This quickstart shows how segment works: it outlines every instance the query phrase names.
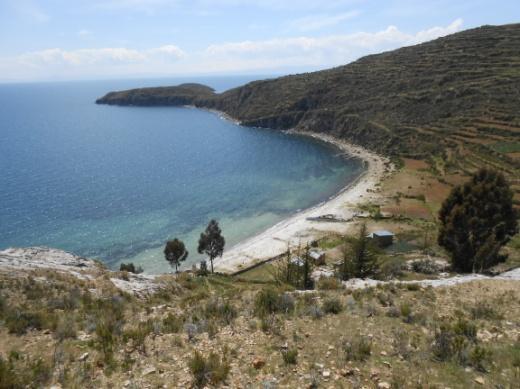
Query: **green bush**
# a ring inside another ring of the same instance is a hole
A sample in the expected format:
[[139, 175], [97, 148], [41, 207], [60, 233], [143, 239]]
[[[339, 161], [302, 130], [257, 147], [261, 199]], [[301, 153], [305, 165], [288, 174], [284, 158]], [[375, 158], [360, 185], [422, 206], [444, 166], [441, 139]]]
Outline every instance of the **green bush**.
[[442, 323], [436, 331], [434, 337], [432, 345], [432, 352], [435, 358], [441, 361], [454, 360], [463, 365], [470, 364], [483, 368], [490, 357], [488, 352], [477, 345], [477, 330], [474, 324], [466, 320], [459, 318], [454, 324], [446, 323]]
[[494, 308], [490, 303], [482, 301], [478, 301], [476, 305], [470, 308], [470, 312], [472, 319], [477, 319], [498, 320], [503, 320], [503, 315]]
[[334, 277], [322, 277], [318, 280], [317, 285], [317, 289], [322, 290], [333, 290], [342, 289], [343, 286], [340, 280]]
[[132, 328], [125, 331], [123, 335], [123, 339], [125, 342], [132, 341], [133, 348], [143, 354], [146, 354], [146, 344], [145, 344], [147, 336], [153, 331], [153, 326], [151, 321], [144, 321], [146, 322], [141, 322], [136, 326]]
[[22, 311], [19, 309], [15, 309], [8, 312], [5, 321], [6, 326], [8, 329], [9, 333], [13, 333], [18, 335], [22, 335], [26, 333], [30, 329], [34, 329], [39, 330], [43, 328], [44, 324], [44, 320], [43, 315], [39, 312], [26, 311]]
[[211, 319], [215, 319], [222, 322], [226, 324], [230, 324], [237, 316], [237, 312], [235, 307], [228, 301], [224, 301], [221, 299], [210, 299], [206, 304], [204, 310], [204, 314], [206, 318]]
[[366, 361], [370, 357], [371, 353], [372, 343], [370, 339], [362, 335], [358, 335], [358, 336], [350, 340], [343, 343], [343, 349], [345, 354], [345, 358], [349, 361]]
[[293, 365], [298, 363], [297, 362], [298, 350], [294, 348], [290, 349], [284, 350], [281, 351], [282, 357], [283, 360], [286, 365], [293, 364]]
[[68, 315], [61, 318], [58, 322], [56, 328], [54, 332], [54, 337], [60, 341], [67, 339], [71, 339], [76, 337], [76, 324], [73, 316]]
[[400, 306], [400, 313], [402, 318], [404, 322], [408, 323], [412, 323], [413, 321], [412, 309], [410, 304], [406, 302], [402, 302]]
[[184, 323], [184, 319], [180, 316], [175, 315], [171, 313], [169, 313], [162, 321], [162, 329], [164, 333], [177, 333], [181, 330]]
[[124, 272], [135, 273], [133, 274], [138, 274], [143, 272], [143, 268], [139, 266], [137, 267], [132, 263], [124, 264], [126, 263], [121, 263], [120, 266], [120, 271]]
[[341, 302], [338, 298], [332, 297], [324, 300], [323, 305], [323, 311], [327, 314], [337, 314], [341, 312], [343, 308]]
[[196, 351], [188, 364], [189, 368], [193, 376], [195, 386], [201, 388], [205, 386], [209, 383], [215, 385], [217, 385], [225, 381], [229, 373], [230, 369], [229, 363], [227, 362], [226, 358], [220, 358], [216, 353], [211, 353], [206, 360], [200, 352]]
[[463, 336], [469, 340], [473, 341], [474, 343], [477, 339], [477, 328], [475, 324], [466, 320], [462, 319], [460, 319], [453, 325], [453, 329], [455, 333], [455, 334]]
[[272, 288], [266, 288], [257, 293], [255, 300], [255, 314], [260, 317], [271, 314], [276, 313], [291, 313], [294, 309], [294, 298], [290, 295], [286, 293], [280, 294]]
[[489, 349], [476, 345], [471, 351], [469, 355], [469, 364], [479, 371], [484, 372], [488, 371], [491, 364], [492, 358], [492, 353]]
[[34, 360], [30, 359], [15, 351], [11, 351], [8, 360], [4, 360], [0, 354], [0, 388], [5, 389], [32, 388], [43, 387], [47, 384], [52, 376], [52, 370], [49, 363], [40, 358]]

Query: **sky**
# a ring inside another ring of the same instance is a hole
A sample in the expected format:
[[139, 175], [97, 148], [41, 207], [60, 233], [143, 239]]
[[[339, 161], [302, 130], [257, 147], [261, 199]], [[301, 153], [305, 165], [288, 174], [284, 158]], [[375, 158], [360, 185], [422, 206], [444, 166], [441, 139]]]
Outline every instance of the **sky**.
[[204, 75], [281, 74], [318, 70], [351, 62], [363, 56], [423, 42], [463, 30], [487, 24], [493, 25], [520, 22], [520, 0], [413, 0], [286, 0], [40, 0], [0, 0], [0, 82], [12, 82]]

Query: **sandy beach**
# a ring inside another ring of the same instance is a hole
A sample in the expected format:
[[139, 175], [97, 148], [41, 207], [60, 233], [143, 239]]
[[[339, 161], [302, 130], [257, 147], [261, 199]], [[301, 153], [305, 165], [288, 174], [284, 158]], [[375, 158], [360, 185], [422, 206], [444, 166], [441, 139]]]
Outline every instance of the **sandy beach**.
[[327, 233], [333, 232], [345, 234], [352, 230], [354, 221], [342, 222], [314, 221], [308, 220], [309, 217], [316, 217], [331, 214], [338, 218], [347, 220], [352, 219], [357, 205], [366, 201], [375, 196], [373, 191], [384, 176], [388, 159], [363, 148], [324, 134], [319, 134], [296, 131], [292, 131], [288, 133], [310, 136], [335, 145], [341, 150], [347, 154], [365, 161], [365, 170], [355, 181], [350, 183], [335, 196], [327, 201], [300, 212], [282, 221], [261, 233], [238, 244], [225, 252], [222, 258], [218, 258], [215, 262], [216, 271], [231, 273], [250, 267], [256, 263], [268, 260], [286, 252], [288, 245], [293, 248], [299, 245], [303, 246], [307, 243]]

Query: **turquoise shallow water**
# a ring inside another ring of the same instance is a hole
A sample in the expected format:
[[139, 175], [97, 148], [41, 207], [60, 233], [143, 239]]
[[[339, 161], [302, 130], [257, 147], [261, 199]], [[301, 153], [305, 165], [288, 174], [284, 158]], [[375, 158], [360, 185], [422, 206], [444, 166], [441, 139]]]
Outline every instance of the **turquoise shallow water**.
[[[110, 90], [149, 85], [176, 84], [185, 80], [135, 80], [125, 81], [0, 85], [0, 248], [15, 246], [46, 245], [101, 259], [112, 267], [129, 260], [139, 263], [149, 272], [170, 271], [162, 256], [162, 246], [167, 238], [178, 237], [186, 241], [190, 254], [187, 266], [201, 258], [196, 252], [196, 240], [210, 218], [219, 219], [228, 247], [267, 228], [298, 210], [317, 204], [335, 194], [361, 172], [361, 163], [355, 159], [345, 160], [332, 146], [304, 137], [283, 134], [277, 131], [242, 127], [222, 119], [214, 113], [188, 108], [156, 107], [144, 108], [95, 105], [95, 99]], [[221, 90], [244, 83], [245, 78], [215, 78], [199, 80]]]

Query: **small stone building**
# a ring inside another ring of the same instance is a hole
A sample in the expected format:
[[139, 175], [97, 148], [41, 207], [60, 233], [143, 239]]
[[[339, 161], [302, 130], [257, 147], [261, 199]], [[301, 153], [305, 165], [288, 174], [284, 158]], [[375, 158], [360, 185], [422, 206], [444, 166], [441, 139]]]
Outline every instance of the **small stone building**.
[[380, 247], [387, 247], [393, 244], [394, 235], [392, 232], [385, 230], [379, 230], [369, 234], [369, 237]]
[[325, 252], [321, 250], [312, 250], [309, 252], [309, 256], [312, 260], [314, 264], [319, 266], [325, 264]]

